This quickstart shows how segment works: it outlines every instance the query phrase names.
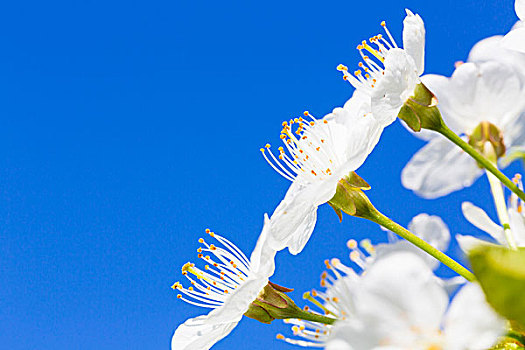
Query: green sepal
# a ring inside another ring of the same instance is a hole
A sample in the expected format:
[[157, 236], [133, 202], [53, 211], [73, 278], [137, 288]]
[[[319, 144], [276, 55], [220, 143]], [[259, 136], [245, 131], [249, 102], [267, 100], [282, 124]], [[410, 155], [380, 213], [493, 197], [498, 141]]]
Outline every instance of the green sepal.
[[367, 196], [364, 194], [363, 190], [367, 190], [371, 188], [367, 182], [354, 172], [353, 172], [339, 181], [337, 185], [336, 193], [328, 203], [335, 211], [341, 221], [342, 221], [342, 212], [352, 216], [362, 217], [366, 214], [368, 214], [373, 207]]
[[485, 247], [472, 250], [469, 256], [473, 271], [483, 290], [490, 305], [501, 315], [507, 319], [513, 321], [516, 329], [524, 329], [525, 321], [525, 249], [520, 249], [516, 251], [496, 246]]
[[444, 125], [441, 115], [437, 106], [437, 99], [434, 95], [423, 83], [417, 84], [413, 95], [405, 102], [398, 115], [398, 118], [402, 119], [413, 131], [418, 132], [422, 129], [436, 130], [440, 130]]
[[269, 282], [263, 289], [251, 304], [248, 312], [243, 315], [257, 320], [264, 323], [270, 323], [275, 319], [280, 319], [291, 318], [297, 314], [297, 310], [302, 310], [285, 294], [294, 290], [277, 285], [271, 282]]
[[251, 303], [248, 310], [244, 314], [244, 316], [254, 319], [262, 323], [270, 324], [275, 318], [270, 315], [264, 308], [254, 303]]
[[306, 320], [328, 324], [333, 324], [335, 319], [305, 311], [298, 307], [292, 299], [285, 294], [293, 291], [293, 289], [286, 288], [270, 282], [268, 283], [259, 294], [255, 300], [251, 304], [248, 310], [244, 315], [251, 318], [267, 324], [271, 323], [275, 319], [289, 319], [293, 318]]

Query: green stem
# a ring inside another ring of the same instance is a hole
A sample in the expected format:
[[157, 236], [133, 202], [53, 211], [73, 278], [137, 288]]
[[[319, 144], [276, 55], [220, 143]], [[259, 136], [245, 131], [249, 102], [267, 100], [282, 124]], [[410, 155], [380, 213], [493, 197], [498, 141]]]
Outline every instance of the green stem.
[[475, 279], [474, 275], [468, 270], [450, 257], [423, 240], [387, 217], [377, 210], [378, 209], [373, 208], [363, 217], [372, 221], [395, 233], [429, 254], [469, 281], [474, 281]]
[[336, 319], [317, 314], [302, 310], [301, 310], [296, 313], [298, 314], [294, 315], [294, 319], [295, 318], [309, 321], [321, 323], [329, 325], [333, 324], [336, 320]]
[[473, 158], [483, 167], [492, 174], [502, 183], [514, 193], [521, 199], [525, 201], [525, 193], [518, 188], [518, 186], [507, 177], [489, 160], [482, 155], [470, 145], [462, 139], [451, 130], [443, 123], [440, 127], [433, 130], [438, 132], [447, 138], [452, 142], [462, 149]]

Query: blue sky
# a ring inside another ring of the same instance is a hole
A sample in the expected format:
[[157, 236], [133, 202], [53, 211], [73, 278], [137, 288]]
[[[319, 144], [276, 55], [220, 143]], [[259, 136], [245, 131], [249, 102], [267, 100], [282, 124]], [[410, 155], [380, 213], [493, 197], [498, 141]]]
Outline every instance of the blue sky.
[[[205, 311], [178, 301], [170, 285], [181, 278], [180, 266], [196, 257], [197, 240], [207, 227], [227, 237], [249, 254], [260, 232], [264, 212], [272, 212], [290, 184], [264, 162], [258, 148], [269, 142], [277, 145], [281, 122], [308, 110], [318, 117], [345, 103], [353, 91], [334, 68], [341, 62], [353, 68], [358, 62], [357, 43], [379, 32], [382, 19], [399, 41], [405, 6], [420, 14], [427, 24], [427, 72], [450, 75], [455, 61], [465, 59], [472, 44], [485, 37], [506, 32], [516, 20], [512, 1], [377, 1], [373, 3], [344, 1], [154, 1], [31, 1], [3, 3], [0, 13], [0, 96], [0, 344], [7, 349], [168, 349], [174, 328], [187, 318]], [[373, 186], [368, 195], [379, 209], [405, 226], [419, 212], [441, 215], [453, 233], [477, 232], [462, 217], [459, 203], [469, 199], [495, 216], [485, 178], [466, 190], [432, 201], [422, 200], [400, 185], [400, 172], [406, 162], [423, 144], [396, 123], [385, 131], [379, 145], [358, 173]], [[317, 227], [304, 252], [294, 257], [285, 252], [278, 255], [274, 282], [297, 289], [292, 295], [302, 306], [301, 293], [318, 285], [324, 258], [347, 258], [345, 243], [350, 237], [385, 241], [385, 236], [374, 224], [346, 216], [341, 224], [327, 205], [320, 208]], [[289, 332], [279, 320], [268, 326], [245, 318], [229, 337], [218, 344], [215, 349], [245, 349], [292, 348], [274, 339], [277, 332]], [[507, 173], [521, 171], [520, 165], [513, 165]], [[450, 253], [458, 254], [455, 244]]]

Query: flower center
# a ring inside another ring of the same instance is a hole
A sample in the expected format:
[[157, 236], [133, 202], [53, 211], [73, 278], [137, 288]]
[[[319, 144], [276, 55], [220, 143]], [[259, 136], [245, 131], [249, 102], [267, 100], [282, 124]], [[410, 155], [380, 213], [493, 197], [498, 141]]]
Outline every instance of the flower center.
[[[186, 263], [182, 268], [182, 273], [191, 283], [190, 287], [184, 288], [181, 283], [177, 282], [170, 288], [182, 292], [176, 297], [186, 302], [198, 306], [212, 308], [217, 308], [223, 304], [227, 296], [235, 290], [239, 285], [243, 283], [250, 273], [250, 264], [248, 258], [235, 245], [225, 238], [214, 233], [207, 229], [206, 233], [220, 243], [223, 247], [218, 247], [213, 244], [208, 244], [202, 237], [198, 241], [204, 246], [197, 249], [198, 254], [198, 258], [205, 260], [207, 263], [202, 271], [192, 263]], [[215, 258], [202, 254], [206, 252], [211, 253]]]
[[[384, 38], [382, 34], [379, 34], [369, 39], [370, 45], [364, 40], [357, 48], [364, 62], [358, 62], [359, 69], [352, 74], [348, 72], [348, 68], [341, 64], [336, 68], [343, 73], [343, 79], [346, 80], [357, 89], [370, 94], [372, 89], [377, 85], [377, 83], [384, 73], [384, 65], [383, 65], [386, 55], [390, 50], [398, 47], [395, 41], [387, 27], [384, 21], [381, 24], [387, 34], [388, 40]], [[377, 62], [365, 55], [363, 51], [370, 53], [377, 61]]]
[[[297, 179], [300, 181], [309, 182], [326, 179], [332, 175], [333, 169], [337, 167], [340, 162], [335, 151], [336, 149], [334, 135], [341, 131], [336, 129], [333, 124], [324, 119], [320, 120], [315, 119], [309, 112], [304, 112], [305, 117], [309, 117], [310, 121], [303, 118], [296, 118], [287, 122], [283, 122], [283, 127], [280, 137], [285, 146], [278, 148], [279, 153], [277, 157], [270, 149], [270, 143], [260, 149], [265, 159], [272, 167], [275, 171], [287, 179], [293, 182]], [[294, 125], [298, 127], [294, 130]]]

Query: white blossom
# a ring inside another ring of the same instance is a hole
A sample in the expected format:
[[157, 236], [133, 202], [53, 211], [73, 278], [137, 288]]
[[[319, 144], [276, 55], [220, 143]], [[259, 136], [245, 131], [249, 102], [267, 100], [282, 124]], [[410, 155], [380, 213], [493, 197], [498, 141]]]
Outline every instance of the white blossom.
[[418, 256], [408, 252], [397, 252], [375, 262], [361, 279], [358, 287], [354, 292], [354, 313], [352, 317], [335, 323], [326, 344], [326, 350], [391, 349], [427, 349], [470, 350], [486, 349], [493, 345], [505, 330], [505, 322], [496, 315], [486, 302], [480, 287], [475, 284], [470, 284], [462, 288], [449, 305], [448, 294], [436, 280], [431, 270]]
[[265, 215], [265, 225], [249, 260], [243, 252], [227, 239], [207, 229], [208, 234], [221, 245], [208, 244], [202, 237], [199, 241], [204, 246], [198, 249], [198, 257], [204, 260], [206, 264], [203, 270], [190, 263], [185, 264], [182, 269], [184, 275], [190, 281], [191, 286], [185, 289], [178, 281], [171, 288], [180, 292], [178, 298], [188, 303], [198, 306], [212, 309], [208, 314], [187, 320], [177, 328], [172, 339], [172, 350], [178, 350], [209, 349], [217, 342], [229, 334], [237, 324], [261, 291], [268, 284], [268, 278], [273, 274], [275, 267], [274, 259], [276, 252], [268, 246], [267, 242], [269, 226], [269, 220]]
[[274, 249], [281, 250], [287, 247], [292, 254], [297, 254], [303, 249], [315, 226], [318, 206], [328, 201], [335, 195], [338, 181], [361, 166], [377, 144], [383, 128], [370, 114], [364, 115], [362, 106], [365, 101], [356, 95], [342, 108], [337, 108], [322, 119], [316, 119], [309, 113], [305, 111], [305, 117], [297, 118], [288, 122], [284, 122], [281, 137], [285, 147], [279, 147], [277, 156], [272, 152], [269, 144], [260, 150], [273, 169], [292, 183], [284, 198], [272, 215], [269, 242]]
[[[518, 148], [525, 144], [523, 128], [525, 119], [525, 70], [521, 76], [519, 54], [510, 55], [506, 59], [492, 60], [488, 49], [499, 45], [496, 38], [478, 44], [471, 53], [472, 61], [458, 65], [451, 78], [437, 75], [427, 75], [422, 78], [424, 84], [437, 96], [441, 113], [446, 124], [456, 133], [466, 140], [475, 128], [482, 122], [488, 122], [494, 125], [502, 132], [505, 145], [509, 154], [514, 146]], [[416, 153], [404, 168], [401, 177], [403, 185], [425, 198], [437, 198], [470, 185], [484, 173], [476, 162], [457, 146], [436, 133], [427, 132], [414, 134], [430, 141]]]
[[511, 31], [505, 36], [504, 40], [504, 44], [507, 48], [521, 52], [525, 52], [525, 0], [515, 0], [515, 10], [519, 20]]
[[[394, 237], [389, 230], [389, 242], [373, 245], [368, 238], [358, 242], [352, 239], [346, 243], [350, 251], [349, 258], [355, 267], [349, 267], [336, 258], [325, 261], [327, 271], [323, 272], [320, 284], [324, 291], [313, 289], [309, 292], [305, 293], [303, 297], [312, 303], [312, 307], [317, 310], [311, 312], [319, 312], [329, 317], [335, 318], [339, 321], [346, 321], [355, 314], [354, 296], [355, 292], [359, 287], [361, 276], [365, 275], [366, 271], [378, 260], [399, 252], [408, 252], [418, 255], [431, 269], [436, 269], [439, 262], [408, 242]], [[278, 339], [283, 340], [291, 344], [308, 347], [325, 347], [334, 326], [301, 320], [290, 319], [284, 321], [292, 326], [293, 338], [279, 334]], [[409, 228], [413, 233], [427, 241], [432, 245], [441, 250], [447, 250], [450, 239], [450, 234], [447, 226], [439, 217], [426, 214], [420, 214], [411, 220]], [[443, 287], [447, 292], [451, 292], [465, 282], [464, 278], [458, 277], [445, 280], [435, 276], [436, 283]]]
[[380, 34], [370, 38], [370, 45], [364, 40], [357, 48], [364, 62], [359, 62], [359, 69], [352, 74], [348, 72], [348, 68], [343, 65], [338, 65], [338, 70], [342, 71], [345, 79], [355, 87], [356, 92], [368, 98], [370, 111], [377, 120], [384, 126], [391, 124], [396, 118], [405, 101], [413, 94], [416, 86], [420, 81], [419, 76], [424, 72], [425, 31], [424, 24], [420, 16], [407, 9], [403, 25], [403, 48], [399, 47], [387, 27], [385, 22], [381, 23], [386, 33], [386, 37]]

